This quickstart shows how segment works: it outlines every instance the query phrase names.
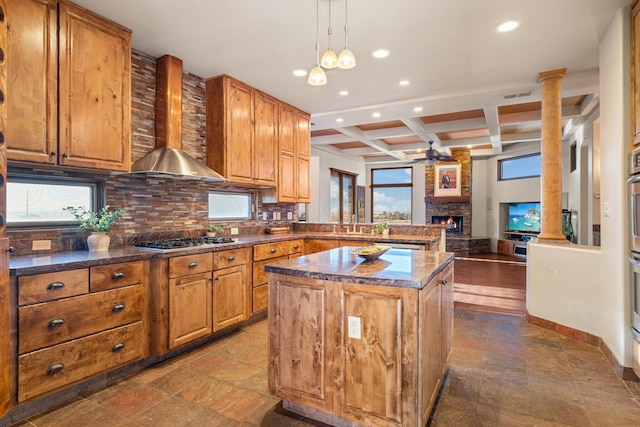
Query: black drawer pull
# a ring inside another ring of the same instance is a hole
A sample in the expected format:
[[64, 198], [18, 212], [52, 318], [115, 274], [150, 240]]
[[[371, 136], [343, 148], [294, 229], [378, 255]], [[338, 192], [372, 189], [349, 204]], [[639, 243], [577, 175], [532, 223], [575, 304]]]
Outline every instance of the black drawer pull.
[[197, 265], [197, 262], [192, 262], [188, 264], [188, 268], [192, 269], [197, 267], [198, 263]]
[[272, 254], [276, 252], [276, 249], [274, 248], [273, 247], [270, 251]]
[[64, 364], [60, 363], [56, 363], [47, 368], [46, 374], [49, 375], [54, 375], [61, 371], [65, 366]]
[[112, 307], [111, 311], [114, 312], [114, 313], [123, 311], [125, 308], [126, 307], [125, 304], [121, 303], [117, 303]]
[[46, 289], [49, 291], [52, 291], [61, 289], [65, 287], [65, 284], [62, 282], [57, 281], [49, 284], [48, 284]]
[[112, 279], [115, 280], [121, 279], [125, 277], [125, 273], [121, 271], [116, 271], [118, 272], [114, 272], [111, 276]]
[[235, 256], [232, 255], [228, 257], [228, 261], [230, 262], [235, 260]]
[[65, 320], [61, 318], [55, 318], [48, 322], [47, 327], [49, 328], [53, 328], [61, 326], [64, 324], [65, 324]]
[[111, 351], [113, 352], [117, 352], [122, 350], [123, 348], [124, 350], [125, 344], [123, 343], [118, 343], [114, 345], [113, 344]]
[[441, 280], [437, 283], [444, 286], [448, 284], [448, 282], [445, 278], [445, 280]]

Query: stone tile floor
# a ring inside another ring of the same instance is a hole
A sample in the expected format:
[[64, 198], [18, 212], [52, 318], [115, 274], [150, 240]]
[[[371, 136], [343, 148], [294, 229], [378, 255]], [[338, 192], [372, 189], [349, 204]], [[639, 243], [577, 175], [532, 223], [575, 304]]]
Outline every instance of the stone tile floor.
[[[456, 309], [454, 347], [448, 375], [430, 422], [435, 426], [640, 426], [640, 384], [619, 380], [600, 350], [587, 344], [529, 324], [522, 317]], [[108, 388], [22, 422], [19, 426], [112, 426], [262, 426], [275, 427], [324, 425], [283, 411], [277, 398], [269, 395], [267, 388], [267, 322], [263, 320], [225, 338], [158, 365], [130, 378], [119, 381]]]

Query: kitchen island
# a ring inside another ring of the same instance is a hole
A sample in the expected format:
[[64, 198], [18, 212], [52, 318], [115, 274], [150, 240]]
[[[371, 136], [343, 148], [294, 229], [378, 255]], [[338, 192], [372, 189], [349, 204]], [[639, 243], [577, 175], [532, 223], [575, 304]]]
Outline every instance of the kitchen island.
[[391, 249], [375, 260], [366, 260], [352, 253], [354, 247], [343, 247], [271, 264], [264, 267], [269, 274], [269, 387], [271, 393], [281, 398], [286, 409], [332, 425], [343, 426], [425, 426], [445, 373], [452, 345], [453, 323], [453, 253]]

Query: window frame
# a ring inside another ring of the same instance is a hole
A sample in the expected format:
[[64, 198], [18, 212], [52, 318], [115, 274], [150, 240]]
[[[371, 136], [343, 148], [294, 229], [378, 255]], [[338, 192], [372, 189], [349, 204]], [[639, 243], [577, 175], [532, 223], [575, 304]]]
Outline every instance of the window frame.
[[515, 177], [507, 178], [503, 178], [503, 166], [504, 162], [527, 158], [530, 157], [541, 157], [541, 152], [526, 154], [524, 155], [506, 158], [502, 159], [498, 159], [497, 172], [497, 181], [510, 181], [520, 179], [525, 179], [539, 177], [541, 176], [541, 173], [532, 175], [524, 175]]
[[[207, 193], [207, 219], [210, 221], [226, 222], [230, 222], [254, 220], [257, 210], [257, 198], [255, 192], [235, 191], [227, 189], [222, 190], [214, 189], [209, 189]], [[250, 200], [249, 203], [249, 217], [212, 217], [209, 208], [209, 196], [212, 194], [235, 195], [239, 195], [248, 196]]]
[[[337, 176], [339, 180], [338, 199], [338, 204], [339, 208], [338, 213], [338, 222], [332, 222], [330, 217], [330, 223], [339, 223], [340, 224], [351, 223], [351, 218], [347, 218], [346, 222], [343, 216], [343, 208], [344, 200], [343, 196], [344, 192], [343, 183], [344, 177], [350, 177], [353, 181], [351, 194], [352, 204], [352, 215], [356, 214], [356, 202], [357, 190], [356, 192], [358, 174], [334, 168], [330, 168], [330, 179]], [[356, 216], [356, 223], [357, 221], [357, 214]], [[331, 211], [329, 213], [331, 216]]]
[[[370, 187], [371, 194], [370, 201], [370, 220], [373, 224], [374, 208], [374, 192], [376, 188], [410, 188], [410, 194], [409, 199], [410, 209], [409, 216], [410, 220], [409, 224], [413, 224], [413, 187], [414, 169], [410, 166], [398, 166], [400, 167], [377, 168], [371, 168]], [[400, 169], [407, 169], [411, 171], [411, 179], [409, 183], [383, 184], [374, 184], [374, 172], [381, 170], [398, 170]], [[399, 224], [407, 224], [405, 223], [396, 223]], [[393, 224], [390, 221], [389, 224]]]
[[[106, 197], [105, 184], [104, 180], [79, 177], [58, 176], [29, 174], [9, 171], [7, 175], [7, 184], [12, 183], [42, 184], [53, 185], [87, 186], [91, 188], [91, 209], [96, 212], [106, 206]], [[62, 221], [34, 222], [28, 222], [12, 223], [7, 220], [7, 231], [37, 230], [52, 229], [70, 230], [79, 228], [79, 221], [75, 219], [71, 219]]]

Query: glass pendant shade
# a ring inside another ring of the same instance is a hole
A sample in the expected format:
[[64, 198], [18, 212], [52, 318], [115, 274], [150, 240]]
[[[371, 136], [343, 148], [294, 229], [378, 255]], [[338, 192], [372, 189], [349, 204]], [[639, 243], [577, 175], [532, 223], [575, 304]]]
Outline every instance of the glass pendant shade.
[[308, 78], [308, 84], [315, 86], [321, 86], [326, 84], [327, 80], [326, 75], [324, 71], [320, 66], [316, 65], [310, 72]]
[[324, 52], [324, 53], [321, 59], [321, 66], [326, 69], [332, 69], [338, 66], [338, 57], [334, 51], [330, 48]]
[[338, 67], [342, 69], [349, 69], [354, 68], [356, 64], [356, 60], [354, 55], [349, 49], [345, 47], [338, 57]]

